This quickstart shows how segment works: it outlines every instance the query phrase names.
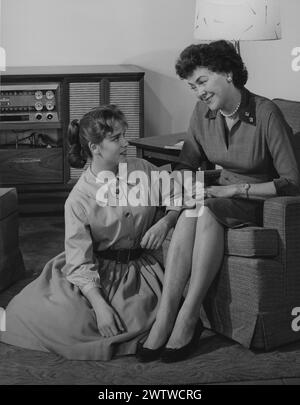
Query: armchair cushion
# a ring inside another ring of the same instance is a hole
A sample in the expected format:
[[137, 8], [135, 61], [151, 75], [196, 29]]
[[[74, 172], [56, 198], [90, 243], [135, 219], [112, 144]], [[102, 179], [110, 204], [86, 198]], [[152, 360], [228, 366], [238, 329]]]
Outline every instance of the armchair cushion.
[[294, 152], [298, 166], [299, 170], [300, 170], [300, 101], [294, 101], [276, 98], [272, 101], [279, 107], [283, 114], [286, 120], [292, 129], [293, 134], [290, 139]]

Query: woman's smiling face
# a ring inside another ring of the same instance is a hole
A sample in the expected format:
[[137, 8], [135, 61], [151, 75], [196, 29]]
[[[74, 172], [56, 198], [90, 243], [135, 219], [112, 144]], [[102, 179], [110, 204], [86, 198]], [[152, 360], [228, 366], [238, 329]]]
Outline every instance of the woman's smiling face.
[[204, 67], [197, 67], [190, 76], [186, 80], [191, 89], [196, 93], [198, 99], [206, 103], [211, 110], [215, 110], [222, 109], [228, 100], [230, 87], [233, 84], [227, 78], [231, 75], [227, 73], [220, 73], [214, 72]]

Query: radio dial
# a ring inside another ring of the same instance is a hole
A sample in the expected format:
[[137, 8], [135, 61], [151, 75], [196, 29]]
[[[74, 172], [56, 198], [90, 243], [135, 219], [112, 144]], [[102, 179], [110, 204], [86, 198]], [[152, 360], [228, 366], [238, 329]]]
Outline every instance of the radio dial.
[[47, 119], [50, 120], [54, 119], [53, 118], [53, 114], [52, 113], [48, 113], [47, 115]]
[[35, 92], [35, 98], [39, 100], [40, 99], [42, 99], [43, 95], [42, 91], [38, 90]]
[[47, 111], [48, 110], [50, 111], [54, 109], [54, 105], [51, 101], [47, 101], [46, 104]]
[[42, 118], [42, 114], [41, 113], [37, 113], [36, 116], [35, 116], [37, 120], [41, 120]]
[[39, 111], [43, 109], [43, 103], [39, 101], [35, 103], [35, 108], [38, 112]]
[[54, 92], [52, 90], [48, 90], [46, 93], [46, 97], [49, 101], [50, 100], [54, 98]]

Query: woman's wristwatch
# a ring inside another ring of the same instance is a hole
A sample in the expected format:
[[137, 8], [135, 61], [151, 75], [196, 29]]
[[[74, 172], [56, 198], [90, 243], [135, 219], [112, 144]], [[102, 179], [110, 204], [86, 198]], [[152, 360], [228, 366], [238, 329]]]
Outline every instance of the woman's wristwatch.
[[247, 199], [249, 199], [249, 191], [251, 187], [251, 184], [247, 183], [244, 185], [244, 190], [246, 194]]

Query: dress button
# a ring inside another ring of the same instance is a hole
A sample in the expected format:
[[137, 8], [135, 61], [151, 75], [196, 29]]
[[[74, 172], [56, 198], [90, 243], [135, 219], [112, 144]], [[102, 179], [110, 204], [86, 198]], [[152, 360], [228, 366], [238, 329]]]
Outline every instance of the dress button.
[[127, 218], [131, 215], [128, 211], [126, 214], [125, 212], [125, 217]]

